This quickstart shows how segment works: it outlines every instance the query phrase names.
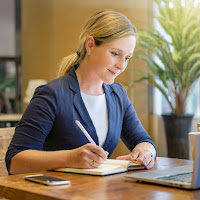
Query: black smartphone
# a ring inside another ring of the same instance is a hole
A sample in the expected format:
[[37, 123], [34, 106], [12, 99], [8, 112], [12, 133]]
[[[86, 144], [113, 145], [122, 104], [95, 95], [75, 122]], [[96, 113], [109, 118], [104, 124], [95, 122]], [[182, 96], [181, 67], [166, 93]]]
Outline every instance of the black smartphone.
[[60, 178], [52, 176], [41, 174], [38, 174], [34, 175], [29, 175], [24, 177], [25, 179], [26, 180], [38, 183], [47, 185], [52, 186], [67, 184], [70, 184], [70, 182], [71, 181]]

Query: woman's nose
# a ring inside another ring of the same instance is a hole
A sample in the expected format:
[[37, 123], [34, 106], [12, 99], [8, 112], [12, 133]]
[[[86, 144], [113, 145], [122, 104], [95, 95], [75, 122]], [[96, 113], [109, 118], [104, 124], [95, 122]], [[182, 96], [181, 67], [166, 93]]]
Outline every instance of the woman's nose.
[[116, 63], [116, 67], [122, 71], [126, 68], [126, 62], [123, 60], [121, 60]]

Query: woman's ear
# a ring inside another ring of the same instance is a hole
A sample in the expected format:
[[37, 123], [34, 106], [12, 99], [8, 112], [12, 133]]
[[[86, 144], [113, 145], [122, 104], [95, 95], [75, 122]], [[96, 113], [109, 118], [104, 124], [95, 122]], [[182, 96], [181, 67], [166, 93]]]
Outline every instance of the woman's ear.
[[92, 53], [93, 48], [95, 45], [95, 41], [93, 37], [94, 36], [89, 36], [86, 38], [85, 45], [86, 53], [89, 55], [93, 54]]

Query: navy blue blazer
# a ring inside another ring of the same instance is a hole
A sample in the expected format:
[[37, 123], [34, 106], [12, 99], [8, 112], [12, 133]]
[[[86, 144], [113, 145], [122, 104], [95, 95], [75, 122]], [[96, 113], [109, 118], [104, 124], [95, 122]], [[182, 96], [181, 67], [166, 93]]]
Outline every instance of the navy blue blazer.
[[[74, 121], [79, 120], [94, 140], [96, 144], [99, 144], [98, 137], [95, 128], [82, 99], [78, 82], [75, 71], [78, 66], [74, 66], [67, 75], [54, 80], [45, 85], [41, 86], [37, 88], [31, 101], [17, 126], [12, 140], [9, 146], [6, 156], [6, 161], [7, 169], [9, 169], [11, 158], [18, 153], [24, 150], [30, 149], [51, 151], [60, 150], [69, 150], [77, 148], [89, 142]], [[142, 126], [124, 88], [119, 83], [114, 83], [110, 85], [104, 84], [103, 85], [106, 97], [108, 113], [108, 132], [106, 140], [103, 147], [111, 155], [118, 143], [120, 138], [121, 137], [126, 146], [131, 150], [139, 143], [144, 142], [149, 142], [155, 146], [152, 140]]]

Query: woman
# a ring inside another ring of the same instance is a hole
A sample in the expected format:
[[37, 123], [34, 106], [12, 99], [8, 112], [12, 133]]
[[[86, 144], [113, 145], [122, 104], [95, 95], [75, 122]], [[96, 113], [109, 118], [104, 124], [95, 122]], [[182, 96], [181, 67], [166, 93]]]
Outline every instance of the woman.
[[[83, 168], [94, 168], [99, 166], [115, 149], [121, 136], [123, 141], [131, 151], [131, 154], [119, 157], [117, 159], [135, 160], [141, 163], [147, 168], [153, 168], [156, 152], [155, 146], [152, 140], [142, 126], [130, 101], [127, 96], [126, 92], [120, 84], [114, 83], [115, 78], [126, 69], [129, 60], [132, 56], [135, 47], [136, 39], [136, 29], [126, 17], [117, 11], [105, 9], [96, 13], [89, 18], [80, 37], [80, 44], [77, 52], [64, 58], [59, 69], [58, 74], [59, 78], [37, 88], [33, 97], [17, 127], [14, 135], [7, 152], [6, 159], [7, 168], [10, 174], [26, 173], [47, 170], [51, 170], [64, 167]], [[76, 124], [74, 120], [79, 120], [91, 136], [97, 145], [89, 143], [87, 139]]]

